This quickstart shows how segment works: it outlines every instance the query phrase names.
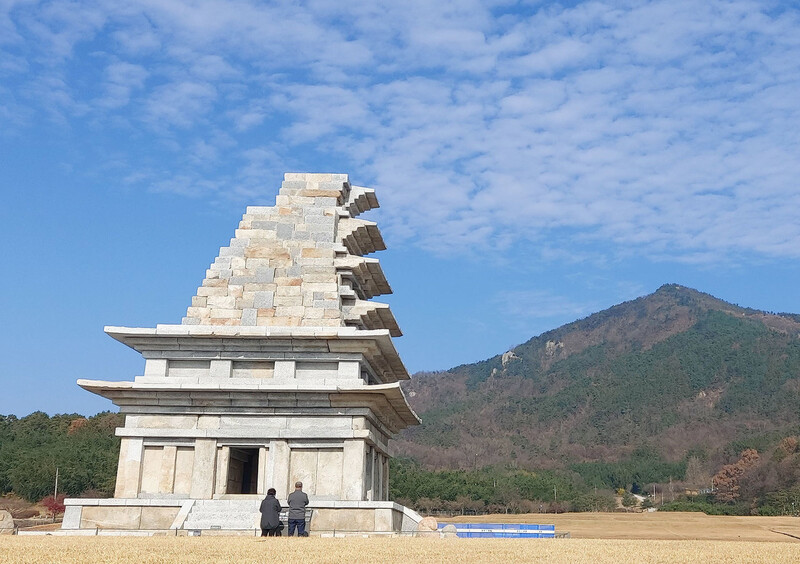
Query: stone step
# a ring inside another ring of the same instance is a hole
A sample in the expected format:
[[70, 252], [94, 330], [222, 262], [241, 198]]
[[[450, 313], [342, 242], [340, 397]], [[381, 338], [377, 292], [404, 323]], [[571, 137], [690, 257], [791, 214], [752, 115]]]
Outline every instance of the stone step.
[[228, 529], [253, 529], [259, 527], [260, 513], [258, 509], [260, 501], [252, 500], [197, 500], [183, 525], [183, 529], [209, 529], [213, 528]]

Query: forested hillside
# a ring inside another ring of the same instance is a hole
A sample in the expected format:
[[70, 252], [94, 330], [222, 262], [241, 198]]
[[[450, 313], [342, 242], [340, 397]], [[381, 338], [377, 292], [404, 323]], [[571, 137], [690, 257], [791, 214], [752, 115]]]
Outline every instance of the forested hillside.
[[[790, 446], [800, 430], [800, 324], [795, 314], [772, 314], [728, 304], [709, 295], [676, 285], [667, 285], [650, 295], [619, 305], [541, 335], [501, 355], [474, 364], [458, 366], [446, 372], [418, 374], [404, 388], [411, 403], [423, 420], [422, 426], [406, 430], [398, 442], [399, 451], [428, 470], [460, 468], [466, 470], [484, 467], [541, 468], [578, 472], [587, 482], [631, 488], [632, 484], [612, 478], [613, 466], [625, 465], [645, 453], [653, 468], [662, 463], [669, 470], [637, 480], [642, 488], [646, 482], [681, 480], [694, 489], [711, 488], [713, 476], [728, 464], [735, 464], [749, 447], [761, 454], [759, 462], [748, 467], [746, 474], [770, 476], [771, 484], [753, 488], [753, 494], [763, 496], [769, 488], [788, 488], [796, 484], [796, 449]], [[778, 448], [784, 438], [790, 441], [782, 450]]]
[[105, 412], [88, 418], [75, 414], [64, 414], [51, 417], [40, 411], [21, 418], [0, 415], [0, 495], [11, 491], [30, 501], [37, 501], [53, 493], [56, 468], [59, 469], [59, 492], [74, 497], [84, 495], [105, 497], [113, 494], [119, 450], [119, 439], [114, 436], [114, 429], [122, 424], [122, 417], [118, 414]]
[[[403, 433], [397, 441], [398, 458], [392, 463], [390, 486], [393, 498], [422, 510], [528, 511], [614, 509], [618, 501], [635, 503], [631, 493], [651, 494], [645, 504], [664, 503], [664, 509], [698, 509], [719, 513], [785, 514], [800, 511], [800, 316], [744, 309], [682, 286], [667, 285], [650, 295], [614, 307], [546, 333], [493, 358], [440, 373], [418, 374], [403, 388], [424, 423]], [[51, 494], [56, 467], [60, 468], [60, 490], [71, 496], [112, 494], [119, 446], [113, 429], [123, 423], [119, 414], [105, 413], [92, 417], [35, 413], [26, 417], [0, 416], [0, 493], [12, 491], [32, 501]]]

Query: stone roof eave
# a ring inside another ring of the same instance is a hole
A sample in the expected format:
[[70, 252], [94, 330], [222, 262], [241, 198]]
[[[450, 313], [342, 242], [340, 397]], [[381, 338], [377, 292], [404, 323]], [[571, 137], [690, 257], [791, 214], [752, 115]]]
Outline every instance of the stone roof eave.
[[[142, 354], [146, 351], [172, 349], [189, 350], [211, 340], [223, 340], [227, 343], [235, 343], [246, 349], [249, 343], [260, 343], [274, 341], [279, 348], [291, 351], [294, 346], [305, 351], [310, 341], [325, 347], [328, 352], [362, 352], [374, 370], [381, 372], [385, 381], [406, 380], [410, 377], [395, 347], [389, 331], [385, 329], [362, 330], [351, 327], [291, 327], [235, 326], [173, 325], [159, 325], [155, 328], [136, 328], [108, 326], [103, 329], [109, 336]], [[359, 346], [359, 342], [365, 344], [363, 348]]]
[[[382, 397], [403, 424], [396, 432], [406, 426], [418, 425], [421, 421], [408, 403], [399, 383], [355, 386], [331, 385], [301, 385], [286, 383], [257, 383], [247, 386], [239, 384], [227, 385], [225, 381], [200, 383], [187, 383], [167, 382], [161, 383], [78, 379], [77, 384], [86, 390], [106, 398], [118, 405], [160, 405], [159, 396], [167, 395], [171, 400], [170, 404], [174, 406], [178, 397], [184, 396], [187, 404], [201, 395], [204, 402], [213, 402], [212, 407], [224, 408], [226, 404], [244, 394], [254, 399], [269, 399], [270, 395], [292, 394], [297, 395], [326, 393], [337, 399], [337, 405], [344, 408], [353, 403], [348, 397], [365, 397], [370, 403], [375, 404], [375, 412], [381, 411], [375, 401], [377, 397]], [[278, 397], [275, 406], [286, 407], [285, 399]]]

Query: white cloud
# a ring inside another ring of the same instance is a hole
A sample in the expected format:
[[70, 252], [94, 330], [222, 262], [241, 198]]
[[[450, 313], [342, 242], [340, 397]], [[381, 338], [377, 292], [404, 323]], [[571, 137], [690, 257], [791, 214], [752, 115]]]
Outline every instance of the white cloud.
[[[745, 252], [778, 257], [800, 257], [800, 230], [797, 219], [800, 136], [800, 14], [795, 8], [766, 8], [750, 1], [653, 1], [614, 6], [590, 1], [570, 7], [536, 5], [523, 8], [502, 2], [328, 2], [263, 4], [244, 0], [196, 3], [179, 0], [146, 0], [122, 5], [104, 0], [79, 4], [57, 0], [45, 4], [17, 3], [0, 10], [0, 30], [7, 39], [0, 70], [13, 74], [15, 82], [0, 89], [0, 116], [41, 111], [66, 122], [106, 112], [129, 123], [152, 148], [152, 175], [165, 175], [157, 189], [235, 199], [262, 193], [270, 167], [341, 167], [360, 183], [374, 183], [385, 207], [382, 222], [388, 238], [401, 239], [438, 252], [474, 252], [531, 244], [546, 257], [548, 248], [571, 248], [571, 256], [587, 256], [582, 246], [600, 241], [660, 258], [706, 262]], [[93, 83], [85, 78], [93, 72], [104, 79]]]
[[176, 83], [170, 83], [157, 87], [153, 92], [148, 101], [146, 113], [146, 119], [153, 126], [159, 128], [166, 124], [182, 128], [187, 128], [194, 125], [208, 114], [217, 95], [215, 87], [208, 83], [184, 81]]
[[132, 92], [143, 87], [148, 74], [147, 70], [140, 65], [136, 65], [124, 62], [115, 62], [106, 67], [107, 82], [106, 83], [106, 92], [102, 99], [97, 101], [98, 105], [107, 108], [118, 108], [129, 103]]
[[492, 298], [492, 302], [496, 304], [506, 315], [532, 319], [544, 319], [553, 318], [576, 319], [589, 314], [597, 309], [595, 304], [577, 303], [568, 298], [556, 295], [549, 292], [532, 290], [533, 291], [512, 291], [499, 293]]

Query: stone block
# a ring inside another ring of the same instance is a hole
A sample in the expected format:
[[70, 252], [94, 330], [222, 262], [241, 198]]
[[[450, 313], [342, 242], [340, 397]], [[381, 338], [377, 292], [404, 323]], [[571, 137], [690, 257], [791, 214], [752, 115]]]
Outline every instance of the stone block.
[[276, 308], [282, 308], [296, 306], [303, 306], [303, 300], [302, 296], [279, 296], [275, 298], [273, 306]]
[[255, 271], [255, 277], [257, 283], [269, 283], [273, 282], [274, 278], [274, 268], [266, 267], [257, 267]]
[[344, 440], [343, 461], [343, 466], [348, 469], [348, 474], [343, 477], [342, 499], [358, 501], [364, 499], [364, 484], [363, 480], [365, 464], [365, 444], [363, 440]]
[[217, 257], [212, 265], [212, 268], [219, 269], [227, 269], [231, 268], [232, 261], [232, 257]]
[[375, 531], [375, 511], [371, 509], [351, 509], [317, 509], [314, 514], [313, 521], [313, 531], [345, 531], [360, 532], [364, 531], [369, 532]]
[[120, 452], [115, 493], [115, 497], [120, 498], [125, 498], [136, 497], [138, 493], [140, 478], [140, 470], [143, 447], [143, 440], [140, 438], [122, 438], [120, 445]]
[[250, 294], [248, 295], [237, 298], [235, 307], [238, 309], [249, 309], [254, 308], [254, 295]]
[[291, 239], [294, 231], [294, 225], [290, 223], [281, 223], [276, 226], [277, 234], [278, 238], [287, 240]]
[[232, 364], [232, 360], [210, 360], [209, 376], [213, 378], [219, 378], [226, 379], [231, 377]]
[[213, 308], [210, 312], [210, 316], [211, 320], [228, 319], [240, 319], [242, 314], [242, 310], [233, 309]]
[[259, 320], [257, 323], [260, 325], [266, 325], [266, 323], [261, 321], [261, 318], [270, 318], [274, 317], [275, 313], [275, 308], [258, 308], [257, 313]]
[[301, 296], [302, 294], [301, 288], [298, 284], [298, 286], [278, 286], [276, 290], [276, 296]]
[[197, 291], [197, 296], [203, 297], [218, 296], [223, 296], [227, 295], [227, 288], [223, 287], [208, 287], [200, 286]]
[[84, 506], [81, 513], [81, 517], [80, 528], [117, 529], [129, 530], [138, 529], [141, 516], [142, 506], [127, 506], [123, 507], [115, 506]]
[[199, 307], [191, 307], [191, 306], [187, 308], [187, 316], [196, 318], [201, 319], [205, 317], [208, 317], [209, 313], [209, 309], [204, 307], [203, 308]]
[[246, 206], [246, 215], [261, 215], [266, 214], [271, 212], [273, 208], [270, 206]]
[[194, 461], [192, 475], [190, 497], [197, 499], [210, 499], [213, 493], [214, 480], [209, 477], [213, 477], [214, 473], [217, 445], [215, 439], [196, 439], [195, 444]]
[[377, 508], [373, 510], [374, 512], [374, 531], [381, 532], [390, 532], [399, 530], [399, 526], [396, 526], [396, 517], [397, 511], [389, 508]]
[[290, 261], [290, 256], [287, 250], [282, 246], [276, 245], [265, 245], [251, 246], [245, 249], [244, 256], [247, 258], [265, 258], [273, 260], [275, 266], [284, 264]]
[[257, 281], [255, 275], [235, 275], [230, 278], [228, 282], [233, 285], [244, 285], [250, 283], [256, 283]]
[[253, 299], [253, 307], [258, 309], [265, 308], [273, 308], [274, 292], [260, 291], [254, 294]]
[[248, 326], [255, 326], [257, 323], [257, 310], [252, 308], [247, 308], [242, 310], [241, 324]]
[[220, 428], [221, 422], [221, 416], [202, 415], [198, 417], [197, 424], [197, 429], [216, 429]]
[[62, 530], [72, 530], [79, 529], [80, 527], [82, 508], [81, 506], [76, 506], [66, 505], [61, 527]]
[[157, 377], [162, 378], [167, 376], [167, 365], [168, 361], [165, 359], [148, 359], [145, 363], [144, 377]]
[[14, 530], [14, 521], [12, 516], [9, 511], [4, 509], [0, 509], [0, 535], [9, 535], [13, 534]]
[[202, 281], [202, 287], [224, 287], [227, 285], [227, 281], [219, 278], [219, 272], [215, 272], [216, 277], [212, 278], [208, 277]]
[[162, 530], [170, 528], [180, 509], [179, 507], [154, 507], [143, 507], [141, 511], [141, 519], [139, 528], [146, 530]]
[[228, 309], [233, 309], [236, 307], [235, 298], [231, 296], [211, 296], [206, 298], [208, 306], [210, 307]]

